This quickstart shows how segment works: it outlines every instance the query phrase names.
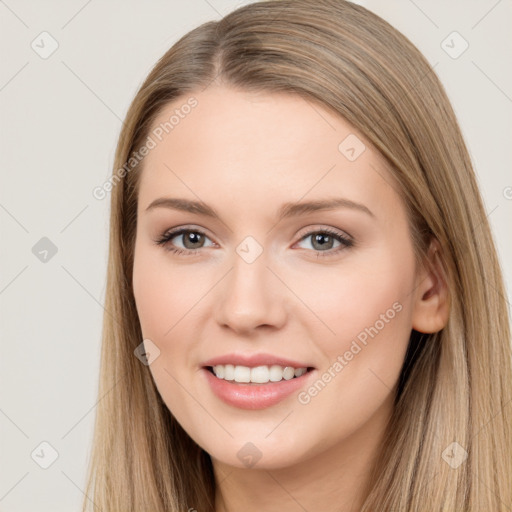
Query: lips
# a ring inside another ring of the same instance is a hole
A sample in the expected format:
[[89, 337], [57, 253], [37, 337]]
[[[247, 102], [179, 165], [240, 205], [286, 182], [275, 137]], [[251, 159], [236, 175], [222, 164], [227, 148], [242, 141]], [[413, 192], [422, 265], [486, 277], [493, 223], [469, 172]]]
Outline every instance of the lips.
[[[275, 405], [289, 397], [294, 392], [305, 386], [316, 372], [315, 368], [308, 362], [294, 360], [269, 354], [229, 354], [207, 360], [202, 365], [202, 373], [208, 386], [215, 396], [227, 404], [242, 409], [263, 409]], [[284, 368], [308, 369], [305, 373], [299, 371], [299, 375], [289, 379], [284, 379], [277, 382], [255, 383], [257, 382], [243, 383], [216, 377], [212, 369], [216, 367], [229, 365], [253, 368], [278, 365]]]

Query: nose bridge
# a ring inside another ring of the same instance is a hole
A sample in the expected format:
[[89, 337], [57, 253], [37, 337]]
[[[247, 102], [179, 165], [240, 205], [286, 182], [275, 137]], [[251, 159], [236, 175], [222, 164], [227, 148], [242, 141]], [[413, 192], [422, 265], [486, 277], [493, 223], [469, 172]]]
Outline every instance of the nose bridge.
[[285, 315], [283, 299], [274, 275], [267, 267], [270, 263], [267, 258], [268, 254], [260, 244], [249, 236], [236, 248], [232, 262], [232, 269], [226, 277], [219, 300], [218, 315], [218, 322], [228, 326], [237, 331], [250, 330], [262, 325], [280, 326], [284, 320]]

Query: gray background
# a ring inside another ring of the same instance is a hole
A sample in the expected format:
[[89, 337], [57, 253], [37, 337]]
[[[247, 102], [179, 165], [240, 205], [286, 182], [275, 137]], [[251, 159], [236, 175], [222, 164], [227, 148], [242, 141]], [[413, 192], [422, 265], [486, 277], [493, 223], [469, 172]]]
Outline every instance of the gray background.
[[[202, 22], [217, 19], [244, 2], [221, 0], [162, 1], [92, 0], [52, 1], [0, 0], [0, 34], [3, 64], [0, 69], [1, 153], [0, 223], [1, 227], [0, 264], [1, 346], [0, 363], [0, 512], [80, 510], [95, 413], [107, 255], [109, 196], [102, 201], [94, 198], [91, 191], [110, 176], [117, 136], [131, 99], [156, 61], [178, 38]], [[382, 16], [411, 39], [428, 58], [445, 86], [466, 137], [497, 244], [508, 288], [512, 277], [512, 246], [509, 228], [512, 210], [511, 141], [512, 115], [511, 30], [512, 2], [507, 0], [451, 1], [402, 0], [382, 2], [371, 0], [358, 2]], [[464, 41], [449, 35], [456, 30], [470, 46], [455, 59]], [[56, 52], [44, 59], [39, 54], [51, 50], [52, 38], [59, 44]], [[51, 450], [44, 441], [54, 448], [59, 456], [46, 470], [39, 466], [52, 462]], [[49, 247], [46, 236], [57, 249], [57, 254], [40, 252]], [[39, 35], [46, 30], [52, 37]]]

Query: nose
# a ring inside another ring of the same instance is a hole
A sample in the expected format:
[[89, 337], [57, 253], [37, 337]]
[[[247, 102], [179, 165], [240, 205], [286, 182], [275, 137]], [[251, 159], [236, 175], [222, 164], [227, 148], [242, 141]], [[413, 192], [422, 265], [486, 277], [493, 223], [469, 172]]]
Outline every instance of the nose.
[[287, 304], [286, 287], [267, 266], [268, 262], [264, 252], [251, 264], [235, 253], [233, 260], [233, 267], [222, 281], [222, 285], [218, 289], [216, 316], [217, 323], [224, 328], [229, 328], [238, 334], [248, 334], [262, 327], [278, 329], [282, 327], [286, 321], [287, 313]]

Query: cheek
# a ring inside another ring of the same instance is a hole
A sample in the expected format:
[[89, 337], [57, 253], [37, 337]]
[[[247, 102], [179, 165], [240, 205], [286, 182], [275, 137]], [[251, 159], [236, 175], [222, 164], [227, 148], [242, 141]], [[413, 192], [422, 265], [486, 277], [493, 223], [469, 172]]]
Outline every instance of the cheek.
[[[188, 339], [184, 336], [191, 315], [187, 314], [203, 292], [191, 283], [186, 273], [169, 265], [168, 256], [164, 250], [157, 250], [136, 246], [135, 251], [133, 278], [133, 290], [143, 338], [151, 340], [158, 348], [160, 352], [157, 358], [150, 364], [149, 368], [156, 386], [168, 409], [174, 412], [193, 407], [193, 403], [186, 405], [186, 397], [181, 393], [179, 383], [187, 382], [187, 361]], [[186, 343], [179, 343], [180, 339]]]
[[[357, 269], [347, 263], [343, 270], [329, 273], [329, 279], [323, 279], [322, 293], [310, 292], [308, 298], [315, 311], [332, 332], [322, 329], [322, 336], [317, 336], [317, 343], [326, 357], [319, 374], [319, 380], [301, 396], [300, 403], [304, 404], [314, 418], [324, 410], [331, 410], [333, 425], [343, 425], [358, 428], [387, 400], [398, 379], [411, 333], [412, 289], [414, 281], [414, 262], [409, 252], [398, 256], [391, 249], [366, 260], [358, 260]], [[346, 418], [350, 410], [350, 421]]]
[[373, 371], [391, 388], [398, 376], [411, 332], [412, 288], [414, 281], [414, 260], [407, 250], [398, 255], [390, 246], [369, 254], [364, 258], [355, 258], [336, 268], [322, 269], [314, 280], [315, 286], [302, 286], [301, 291], [304, 301], [321, 321], [317, 330], [316, 342], [326, 357], [324, 362], [326, 369], [342, 357], [343, 373], [365, 380]]
[[[312, 270], [297, 272], [294, 277], [294, 290], [321, 323], [318, 329], [319, 339], [327, 352], [333, 354], [343, 347], [344, 343], [351, 340], [376, 324], [377, 330], [389, 332], [400, 325], [409, 325], [408, 315], [403, 313], [408, 309], [414, 277], [414, 264], [408, 253], [398, 258], [391, 249], [374, 251], [363, 258], [356, 256], [349, 258], [337, 267], [318, 267]], [[359, 339], [365, 339], [363, 334]]]
[[191, 273], [175, 265], [170, 265], [169, 260], [170, 256], [162, 249], [157, 250], [141, 247], [136, 247], [135, 252], [133, 279], [133, 289], [140, 322], [144, 337], [158, 339], [163, 341], [172, 337], [173, 326], [184, 320], [188, 321], [187, 313], [204, 294], [205, 285], [202, 276], [195, 272]]
[[162, 272], [154, 264], [153, 258], [149, 252], [136, 247], [135, 253], [133, 277], [133, 289], [137, 310], [142, 331], [144, 338], [160, 338], [165, 331], [171, 326], [168, 325], [168, 313], [164, 315], [164, 311], [173, 311], [168, 309], [172, 305], [171, 301], [174, 295], [166, 293], [171, 284], [169, 276]]
[[160, 350], [159, 356], [149, 367], [164, 400], [170, 409], [174, 409], [180, 399], [180, 383], [190, 382], [190, 372], [196, 371], [199, 358], [196, 334], [201, 328], [201, 319], [197, 317], [208, 307], [209, 292], [218, 278], [217, 273], [206, 267], [176, 264], [171, 261], [171, 256], [163, 249], [156, 250], [153, 248], [136, 246], [135, 251], [133, 279], [133, 290], [143, 338], [151, 340]]

